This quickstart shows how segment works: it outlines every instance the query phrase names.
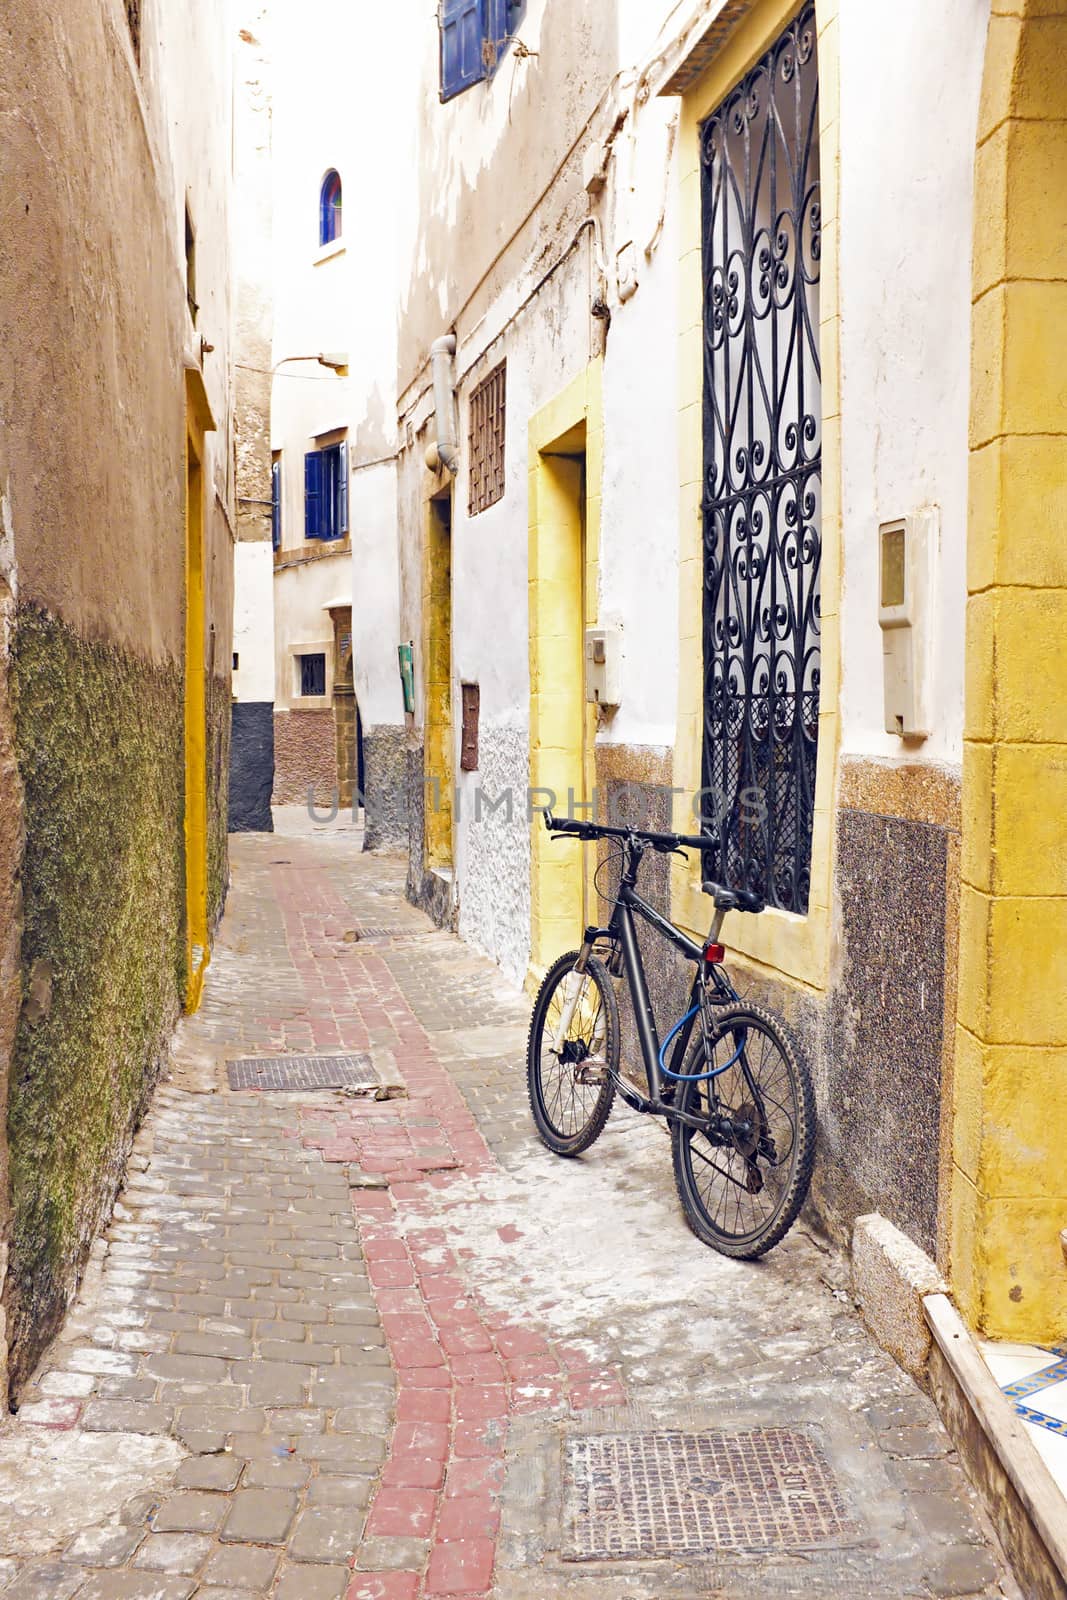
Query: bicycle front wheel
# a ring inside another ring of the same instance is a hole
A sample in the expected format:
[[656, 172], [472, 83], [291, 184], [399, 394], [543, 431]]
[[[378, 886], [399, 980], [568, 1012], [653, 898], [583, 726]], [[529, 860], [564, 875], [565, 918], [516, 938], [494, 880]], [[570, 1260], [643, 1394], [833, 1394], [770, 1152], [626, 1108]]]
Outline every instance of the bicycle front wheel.
[[814, 1163], [816, 1118], [810, 1073], [796, 1045], [775, 1018], [758, 1006], [745, 1003], [715, 1012], [708, 1049], [700, 1036], [689, 1053], [686, 1074], [715, 1073], [714, 1077], [679, 1084], [678, 1109], [703, 1121], [705, 1128], [672, 1122], [672, 1152], [676, 1186], [687, 1221], [697, 1237], [724, 1255], [738, 1259], [755, 1259], [779, 1243], [795, 1220], [807, 1195]]
[[527, 1056], [528, 1092], [535, 1126], [543, 1143], [558, 1156], [575, 1156], [591, 1146], [602, 1131], [609, 1115], [615, 1090], [608, 1070], [618, 1070], [619, 1026], [617, 1002], [610, 976], [601, 962], [589, 957], [584, 973], [574, 970], [580, 952], [572, 951], [557, 960], [546, 975], [538, 993], [531, 1019]]

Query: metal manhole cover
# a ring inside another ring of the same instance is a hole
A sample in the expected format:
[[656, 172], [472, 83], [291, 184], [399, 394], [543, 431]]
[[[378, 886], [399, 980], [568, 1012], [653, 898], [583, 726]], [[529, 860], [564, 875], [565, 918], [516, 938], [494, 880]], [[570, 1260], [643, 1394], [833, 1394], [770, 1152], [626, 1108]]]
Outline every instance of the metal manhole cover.
[[262, 1090], [281, 1091], [338, 1088], [379, 1084], [381, 1079], [368, 1054], [343, 1054], [339, 1055], [295, 1055], [233, 1059], [226, 1062], [230, 1090]]
[[618, 1434], [576, 1437], [566, 1441], [564, 1460], [564, 1560], [585, 1560], [696, 1555], [723, 1550], [764, 1550], [806, 1547], [857, 1535], [824, 1454], [805, 1434], [791, 1429], [775, 1428], [736, 1432]]

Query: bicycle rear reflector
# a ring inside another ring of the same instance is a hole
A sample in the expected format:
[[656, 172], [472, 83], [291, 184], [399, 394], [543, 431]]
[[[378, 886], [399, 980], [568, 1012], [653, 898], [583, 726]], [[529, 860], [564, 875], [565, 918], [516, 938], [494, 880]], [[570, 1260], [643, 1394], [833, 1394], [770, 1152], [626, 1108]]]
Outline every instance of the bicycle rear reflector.
[[705, 946], [704, 953], [704, 960], [709, 964], [721, 964], [725, 959], [725, 951], [724, 946], [720, 943], [710, 943]]

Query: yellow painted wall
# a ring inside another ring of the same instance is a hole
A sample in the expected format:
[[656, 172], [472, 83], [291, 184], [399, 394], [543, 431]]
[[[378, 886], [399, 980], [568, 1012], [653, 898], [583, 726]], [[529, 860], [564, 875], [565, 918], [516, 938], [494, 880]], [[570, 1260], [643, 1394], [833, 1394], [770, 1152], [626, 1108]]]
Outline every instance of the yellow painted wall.
[[[598, 360], [530, 419], [529, 430], [529, 592], [530, 700], [530, 787], [552, 790], [558, 798], [556, 810], [566, 814], [569, 789], [580, 800], [592, 794], [595, 709], [584, 700], [583, 630], [596, 622], [603, 448], [601, 365]], [[579, 943], [591, 898], [592, 851], [578, 842], [550, 840], [540, 815], [533, 816], [531, 838], [531, 981], [536, 982], [556, 957]], [[584, 455], [584, 520], [580, 461]]]
[[[820, 0], [817, 7], [822, 238], [820, 309], [823, 426], [821, 604], [822, 626], [820, 715], [809, 907], [805, 918], [770, 908], [757, 918], [736, 914], [726, 920], [724, 938], [732, 950], [776, 976], [804, 987], [825, 990], [829, 979], [834, 798], [839, 750], [841, 511], [838, 261], [839, 169], [839, 58], [837, 0]], [[702, 513], [703, 439], [702, 435], [703, 313], [701, 242], [700, 125], [772, 43], [799, 8], [796, 0], [758, 0], [697, 83], [683, 97], [679, 137], [681, 269], [680, 360], [680, 656], [678, 724], [673, 780], [689, 797], [700, 789], [703, 715], [702, 604], [703, 582]], [[700, 938], [707, 932], [711, 903], [700, 891], [701, 871], [697, 858], [672, 861], [672, 905], [678, 919]]]
[[1058, 1237], [1067, 1224], [1067, 515], [1067, 73], [1067, 0], [993, 0], [976, 161], [967, 657], [958, 1018], [954, 1105], [951, 1268], [954, 1288], [969, 1319], [996, 1337], [1048, 1341], [1067, 1333], [1067, 1271]]
[[446, 511], [428, 500], [426, 508], [423, 572], [422, 614], [424, 621], [423, 651], [425, 702], [424, 729], [425, 818], [424, 841], [426, 871], [453, 867], [453, 806], [454, 774], [451, 635], [452, 627], [451, 535]]
[[205, 430], [215, 427], [197, 374], [187, 374], [186, 556], [185, 613], [185, 809], [184, 832], [186, 891], [186, 952], [187, 970], [185, 1010], [191, 1013], [199, 1009], [205, 972], [210, 958], [208, 919], [208, 862], [206, 718], [203, 443]]

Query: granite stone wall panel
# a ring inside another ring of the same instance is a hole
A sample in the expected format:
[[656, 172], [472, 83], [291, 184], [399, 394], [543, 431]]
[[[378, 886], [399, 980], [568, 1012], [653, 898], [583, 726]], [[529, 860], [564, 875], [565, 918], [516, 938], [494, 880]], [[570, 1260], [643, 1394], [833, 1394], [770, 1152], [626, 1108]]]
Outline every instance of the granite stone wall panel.
[[365, 830], [364, 849], [401, 848], [410, 840], [408, 823], [410, 779], [405, 729], [400, 726], [379, 725], [363, 728]]
[[822, 1114], [824, 1138], [873, 1205], [930, 1254], [935, 1253], [944, 1012], [944, 966], [947, 841], [945, 829], [913, 821], [842, 809], [838, 819], [837, 871], [842, 923], [843, 969], [828, 1021], [826, 1102]]
[[[813, 1071], [819, 1118], [819, 1141], [811, 1198], [812, 1215], [831, 1236], [846, 1245], [856, 1216], [876, 1209], [932, 1255], [937, 1246], [940, 1125], [944, 1053], [946, 905], [956, 886], [950, 870], [949, 826], [842, 808], [837, 827], [838, 963], [829, 993], [808, 991], [727, 956], [728, 971], [740, 994], [766, 1006], [787, 1025]], [[640, 935], [659, 1032], [682, 1013], [693, 968], [649, 932]], [[641, 881], [647, 898], [661, 909], [668, 899], [669, 881], [662, 862], [646, 862]], [[643, 1070], [629, 1002], [620, 995], [624, 1061], [641, 1076]], [[659, 800], [654, 787], [644, 802], [651, 818]], [[602, 783], [610, 799], [621, 780], [613, 776]]]
[[406, 895], [413, 904], [420, 905], [423, 881], [425, 806], [425, 794], [423, 786], [424, 747], [418, 738], [408, 735], [404, 750], [404, 777], [407, 820], [406, 838], [408, 855]]
[[308, 804], [309, 794], [318, 807], [333, 804], [338, 788], [336, 735], [333, 711], [329, 708], [317, 709], [274, 711], [274, 747], [275, 761], [274, 804]]

